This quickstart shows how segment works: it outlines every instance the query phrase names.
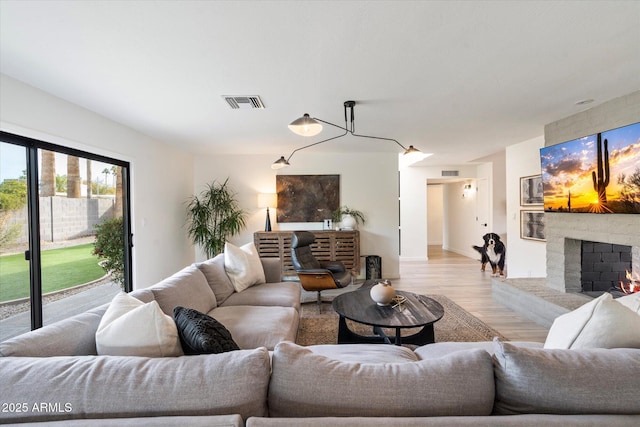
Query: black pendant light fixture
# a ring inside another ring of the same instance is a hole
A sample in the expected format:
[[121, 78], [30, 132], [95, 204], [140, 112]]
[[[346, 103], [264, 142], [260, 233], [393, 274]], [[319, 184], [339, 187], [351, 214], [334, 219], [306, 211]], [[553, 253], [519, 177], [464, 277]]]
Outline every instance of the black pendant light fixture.
[[354, 115], [355, 101], [344, 101], [345, 126], [343, 127], [315, 117], [311, 117], [306, 113], [301, 117], [295, 120], [288, 126], [291, 131], [302, 136], [314, 136], [321, 132], [323, 123], [337, 128], [343, 131], [342, 134], [310, 144], [296, 149], [286, 158], [282, 156], [271, 165], [272, 169], [279, 169], [290, 166], [289, 159], [298, 151], [326, 142], [343, 137], [350, 133], [353, 136], [394, 142], [404, 150], [404, 156], [416, 156], [423, 157], [422, 152], [411, 145], [407, 148], [394, 139], [360, 134], [355, 133]]

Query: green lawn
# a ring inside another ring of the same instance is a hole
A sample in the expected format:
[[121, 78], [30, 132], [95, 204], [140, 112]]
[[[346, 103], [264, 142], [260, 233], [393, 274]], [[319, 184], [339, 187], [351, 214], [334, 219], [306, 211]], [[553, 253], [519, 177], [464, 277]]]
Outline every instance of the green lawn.
[[[98, 265], [98, 257], [92, 254], [94, 244], [87, 244], [71, 247], [42, 251], [42, 271], [43, 293], [48, 293], [54, 291], [71, 287], [100, 278], [105, 274], [104, 269]], [[29, 277], [28, 262], [24, 260], [24, 254], [0, 256], [0, 302], [29, 296]]]

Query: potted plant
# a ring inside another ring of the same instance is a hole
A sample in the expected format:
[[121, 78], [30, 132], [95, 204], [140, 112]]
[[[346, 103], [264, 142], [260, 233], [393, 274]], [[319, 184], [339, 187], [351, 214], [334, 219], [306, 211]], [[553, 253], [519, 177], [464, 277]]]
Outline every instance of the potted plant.
[[193, 196], [187, 205], [187, 231], [194, 244], [200, 245], [209, 258], [223, 252], [227, 238], [239, 233], [246, 225], [245, 220], [246, 212], [240, 208], [234, 192], [228, 187], [228, 178], [221, 184], [213, 181], [198, 195]]
[[364, 215], [360, 210], [352, 209], [346, 206], [343, 206], [333, 212], [333, 220], [341, 223], [342, 227], [346, 229], [355, 229], [360, 223], [365, 224], [365, 219]]

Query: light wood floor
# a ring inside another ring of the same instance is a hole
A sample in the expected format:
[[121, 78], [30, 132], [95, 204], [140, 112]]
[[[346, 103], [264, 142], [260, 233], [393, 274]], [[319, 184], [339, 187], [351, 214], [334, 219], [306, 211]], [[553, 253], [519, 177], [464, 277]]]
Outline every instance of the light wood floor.
[[490, 272], [481, 272], [479, 261], [451, 252], [443, 251], [441, 247], [435, 246], [429, 246], [428, 251], [429, 261], [401, 261], [400, 266], [400, 272], [401, 278], [393, 281], [393, 285], [396, 289], [409, 291], [420, 294], [437, 294], [444, 295], [492, 327], [512, 341], [531, 341], [544, 342], [549, 329], [535, 323], [497, 303], [492, 300]]

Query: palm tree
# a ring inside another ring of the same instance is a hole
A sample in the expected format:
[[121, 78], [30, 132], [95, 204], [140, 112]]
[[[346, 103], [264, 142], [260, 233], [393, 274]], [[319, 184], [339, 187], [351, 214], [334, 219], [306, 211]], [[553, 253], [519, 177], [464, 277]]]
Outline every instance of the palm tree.
[[122, 168], [119, 166], [115, 166], [115, 171], [114, 171], [116, 183], [115, 205], [114, 210], [115, 208], [115, 217], [122, 217], [123, 213], [123, 197], [122, 174]]
[[42, 170], [40, 180], [40, 196], [44, 197], [55, 196], [56, 192], [55, 165], [55, 153], [51, 151], [43, 150], [41, 152]]
[[102, 171], [103, 174], [105, 174], [105, 183], [104, 181], [105, 189], [107, 186], [107, 177], [110, 172], [111, 171], [107, 168], [104, 168]]
[[81, 179], [80, 174], [79, 159], [78, 157], [69, 155], [67, 158], [67, 198], [81, 198]]
[[87, 175], [87, 198], [90, 199], [92, 195], [92, 188], [91, 184], [92, 176], [91, 161], [90, 159], [86, 159]]

